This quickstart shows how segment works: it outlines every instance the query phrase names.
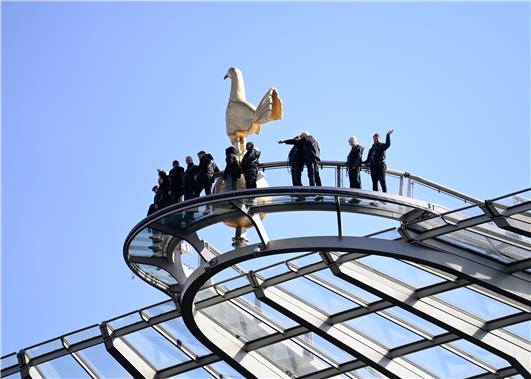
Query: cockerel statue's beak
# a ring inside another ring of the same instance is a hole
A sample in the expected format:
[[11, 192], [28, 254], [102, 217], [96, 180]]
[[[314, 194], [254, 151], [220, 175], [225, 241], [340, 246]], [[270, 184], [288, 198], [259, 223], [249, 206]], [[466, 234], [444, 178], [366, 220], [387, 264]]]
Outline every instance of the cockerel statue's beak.
[[228, 72], [226, 75], [225, 73], [224, 80], [228, 78], [229, 78]]

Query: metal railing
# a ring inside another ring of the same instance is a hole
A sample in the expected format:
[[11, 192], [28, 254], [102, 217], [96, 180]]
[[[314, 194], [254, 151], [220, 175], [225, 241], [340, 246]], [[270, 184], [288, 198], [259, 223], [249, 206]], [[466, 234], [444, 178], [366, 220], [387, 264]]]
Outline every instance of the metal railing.
[[[399, 180], [398, 196], [414, 197], [414, 185], [419, 184], [427, 188], [465, 202], [473, 204], [481, 204], [482, 200], [473, 197], [419, 176], [410, 173], [388, 168], [386, 174]], [[343, 187], [343, 178], [347, 171], [346, 162], [340, 161], [321, 161], [319, 165], [321, 169], [331, 169], [335, 170], [335, 187]], [[261, 163], [259, 167], [263, 171], [278, 169], [288, 169], [290, 165], [285, 161]], [[365, 173], [369, 173], [369, 168], [365, 165], [361, 168]]]

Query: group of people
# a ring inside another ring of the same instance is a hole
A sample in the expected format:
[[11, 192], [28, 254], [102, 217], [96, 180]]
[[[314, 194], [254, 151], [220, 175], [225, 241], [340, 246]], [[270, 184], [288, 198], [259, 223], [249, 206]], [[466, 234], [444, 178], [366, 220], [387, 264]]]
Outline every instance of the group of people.
[[[364, 147], [359, 144], [356, 137], [350, 137], [348, 142], [351, 148], [347, 158], [347, 170], [350, 184], [350, 188], [356, 188], [361, 189], [361, 178], [360, 174], [363, 164], [370, 169], [371, 177], [374, 191], [378, 191], [378, 182], [383, 192], [387, 192], [387, 189], [385, 177], [386, 167], [385, 161], [386, 157], [386, 150], [390, 147], [391, 143], [390, 135], [393, 133], [393, 129], [389, 129], [386, 135], [386, 140], [384, 144], [380, 140], [380, 136], [377, 132], [373, 136], [373, 144], [368, 153], [366, 160], [363, 160]], [[309, 186], [321, 186], [321, 181], [319, 173], [320, 153], [319, 145], [315, 138], [308, 132], [303, 132], [291, 139], [278, 141], [278, 143], [293, 145], [288, 156], [288, 161], [291, 171], [293, 186], [302, 186], [302, 172], [305, 166], [308, 174]]]
[[[192, 156], [186, 156], [186, 168], [180, 166], [177, 160], [173, 161], [173, 166], [169, 173], [158, 169], [158, 184], [151, 189], [155, 194], [153, 204], [149, 206], [148, 215], [171, 204], [197, 197], [204, 191], [205, 195], [211, 194], [215, 177], [220, 171], [212, 155], [203, 151], [198, 152], [199, 164], [195, 165]], [[363, 160], [364, 147], [358, 143], [356, 136], [350, 137], [348, 141], [351, 148], [347, 158], [347, 171], [351, 188], [361, 189], [361, 181], [360, 172], [363, 167], [369, 167], [371, 176], [373, 191], [378, 191], [379, 183], [383, 192], [387, 192], [387, 188], [385, 175], [386, 169], [386, 151], [390, 146], [393, 129], [389, 129], [386, 134], [386, 140], [383, 144], [378, 133], [373, 134], [373, 144], [368, 153], [367, 158]], [[280, 144], [293, 145], [288, 156], [288, 162], [291, 172], [293, 186], [302, 186], [302, 172], [306, 167], [308, 176], [309, 186], [322, 186], [319, 172], [320, 150], [318, 141], [307, 131], [290, 139], [277, 141]], [[246, 143], [246, 151], [240, 161], [235, 146], [230, 146], [225, 150], [226, 158], [226, 165], [222, 174], [227, 190], [236, 190], [238, 181], [243, 174], [245, 181], [245, 188], [256, 188], [258, 173], [260, 152], [251, 141]]]
[[[162, 170], [158, 170], [158, 185], [153, 186], [154, 200], [148, 210], [148, 215], [158, 210], [178, 202], [198, 197], [204, 191], [205, 195], [211, 194], [215, 177], [220, 171], [212, 155], [201, 150], [197, 155], [199, 159], [199, 165], [195, 164], [191, 156], [186, 156], [186, 168], [180, 166], [179, 161], [173, 160], [172, 169], [167, 173]], [[258, 174], [260, 151], [254, 147], [253, 142], [247, 142], [246, 147], [246, 152], [240, 162], [238, 158], [236, 149], [232, 146], [226, 149], [226, 167], [222, 174], [227, 186], [227, 190], [237, 190], [237, 180], [244, 174], [246, 188], [257, 188], [256, 182]]]

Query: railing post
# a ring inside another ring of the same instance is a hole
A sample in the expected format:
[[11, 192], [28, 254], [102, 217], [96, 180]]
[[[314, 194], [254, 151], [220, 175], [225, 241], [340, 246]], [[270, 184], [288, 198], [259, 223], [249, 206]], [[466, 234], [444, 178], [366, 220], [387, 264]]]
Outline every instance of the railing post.
[[408, 178], [407, 191], [407, 197], [412, 197], [413, 182], [411, 178]]
[[402, 196], [403, 196], [403, 187], [404, 177], [402, 176], [400, 176], [399, 183], [399, 195]]
[[341, 178], [342, 180], [341, 173], [341, 168], [338, 164], [338, 166], [336, 166], [336, 187], [342, 187], [342, 183]]

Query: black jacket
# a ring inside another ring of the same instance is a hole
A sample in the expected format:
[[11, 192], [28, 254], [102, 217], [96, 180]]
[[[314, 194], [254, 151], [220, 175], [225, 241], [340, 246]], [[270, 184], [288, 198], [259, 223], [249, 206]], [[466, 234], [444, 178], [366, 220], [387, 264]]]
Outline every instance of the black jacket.
[[247, 150], [247, 151], [242, 159], [241, 165], [244, 172], [247, 172], [251, 170], [258, 170], [259, 163], [258, 160], [260, 156], [261, 152], [255, 148], [254, 147], [249, 150]]
[[169, 172], [169, 176], [170, 188], [172, 192], [177, 193], [181, 192], [183, 187], [184, 172], [184, 168], [180, 166], [177, 166], [172, 168]]
[[158, 207], [156, 208], [161, 209], [171, 204], [171, 198], [169, 194], [169, 181], [167, 177], [167, 175], [159, 186], [154, 198], [154, 204]]
[[213, 183], [214, 178], [214, 174], [220, 171], [215, 162], [211, 154], [206, 154], [200, 159], [199, 166], [198, 181], [212, 181]]
[[302, 149], [303, 147], [304, 158], [305, 162], [311, 162], [316, 163], [320, 162], [320, 150], [319, 145], [316, 139], [313, 136], [309, 135], [301, 140], [303, 140]]
[[289, 166], [293, 168], [293, 167], [303, 165], [304, 161], [303, 141], [302, 139], [288, 139], [288, 140], [281, 141], [286, 144], [293, 145], [288, 155], [288, 162]]
[[367, 158], [363, 163], [366, 163], [372, 166], [376, 166], [385, 164], [386, 155], [385, 151], [391, 146], [391, 142], [390, 135], [386, 134], [386, 143], [374, 143], [370, 149]]
[[364, 147], [363, 146], [358, 144], [358, 145], [354, 146], [349, 153], [347, 159], [347, 168], [350, 169], [354, 168], [361, 167], [362, 163], [362, 154], [363, 156]]
[[236, 153], [235, 147], [231, 146], [225, 150], [226, 156], [225, 160], [226, 162], [226, 166], [223, 174], [223, 178], [226, 178], [230, 176], [233, 180], [237, 179], [241, 177], [240, 166]]
[[189, 188], [194, 185], [195, 181], [194, 176], [199, 173], [199, 167], [192, 163], [187, 165], [187, 169], [185, 171], [183, 175], [183, 182], [185, 187]]

